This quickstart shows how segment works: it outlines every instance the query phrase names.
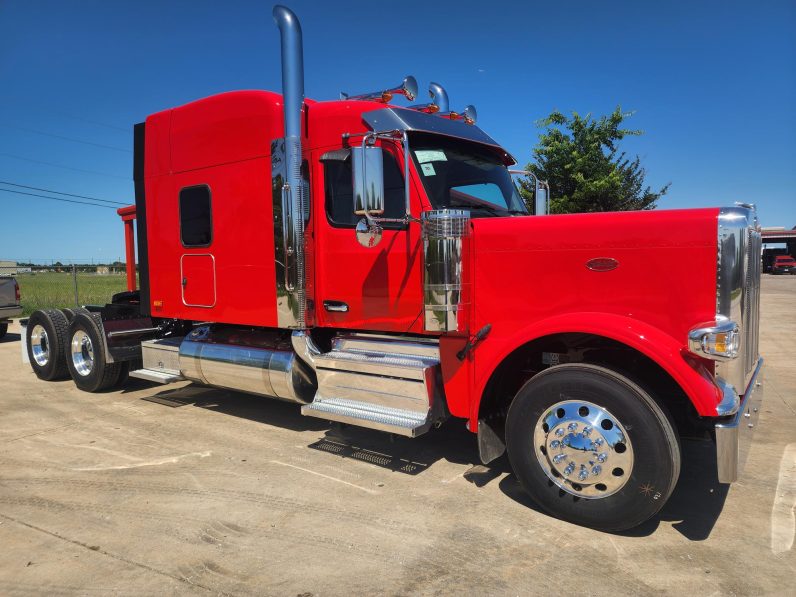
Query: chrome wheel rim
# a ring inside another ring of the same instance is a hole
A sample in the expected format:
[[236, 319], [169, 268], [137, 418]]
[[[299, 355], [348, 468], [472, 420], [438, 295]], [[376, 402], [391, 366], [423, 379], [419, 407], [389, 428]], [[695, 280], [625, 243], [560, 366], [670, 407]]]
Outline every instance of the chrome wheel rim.
[[40, 366], [45, 366], [49, 361], [49, 339], [46, 330], [40, 325], [38, 324], [33, 327], [30, 340], [31, 344], [31, 351], [35, 362]]
[[72, 337], [71, 345], [72, 361], [76, 372], [83, 377], [88, 376], [94, 368], [94, 361], [93, 346], [90, 338], [83, 330], [77, 330]]
[[534, 432], [534, 450], [538, 461], [548, 478], [556, 485], [568, 493], [582, 498], [597, 499], [607, 497], [621, 490], [630, 478], [634, 461], [633, 450], [625, 428], [616, 417], [607, 410], [593, 403], [582, 401], [564, 401], [553, 405], [538, 419]]

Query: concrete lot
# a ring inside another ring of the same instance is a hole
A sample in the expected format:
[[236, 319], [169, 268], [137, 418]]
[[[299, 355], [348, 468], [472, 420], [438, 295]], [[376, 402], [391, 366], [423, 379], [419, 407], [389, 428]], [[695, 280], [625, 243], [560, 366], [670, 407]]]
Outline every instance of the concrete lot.
[[71, 382], [41, 383], [21, 361], [18, 327], [0, 345], [0, 593], [5, 595], [50, 594], [266, 594], [277, 595], [424, 594], [652, 594], [732, 595], [795, 594], [796, 552], [793, 548], [796, 495], [796, 276], [763, 278], [761, 351], [767, 359], [766, 396], [744, 479], [729, 489], [716, 483], [712, 444], [685, 442], [683, 475], [673, 496], [660, 517], [629, 533], [611, 535], [577, 527], [545, 516], [526, 500], [503, 459], [493, 468], [479, 467], [474, 437], [457, 420], [417, 440], [395, 439], [373, 432], [348, 428], [341, 432], [320, 421], [301, 417], [297, 406], [229, 392], [179, 385], [163, 387], [131, 380], [123, 390], [95, 395], [78, 392]]

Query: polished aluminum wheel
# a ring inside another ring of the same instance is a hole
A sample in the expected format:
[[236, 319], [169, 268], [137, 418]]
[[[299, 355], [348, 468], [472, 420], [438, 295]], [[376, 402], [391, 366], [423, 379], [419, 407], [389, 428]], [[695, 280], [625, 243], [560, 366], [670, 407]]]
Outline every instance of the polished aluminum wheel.
[[578, 401], [564, 401], [551, 406], [537, 422], [534, 432], [535, 455], [546, 475], [563, 490], [575, 496], [594, 499], [610, 496], [620, 490], [627, 482], [631, 474], [634, 458], [631, 444], [624, 428], [617, 418], [605, 409], [590, 402]]
[[46, 366], [50, 359], [50, 348], [48, 335], [43, 326], [37, 324], [32, 329], [30, 341], [32, 354], [35, 361], [39, 366]]
[[76, 330], [72, 338], [71, 349], [72, 359], [75, 371], [82, 376], [88, 376], [92, 371], [94, 367], [94, 352], [91, 340], [87, 334], [81, 330]]

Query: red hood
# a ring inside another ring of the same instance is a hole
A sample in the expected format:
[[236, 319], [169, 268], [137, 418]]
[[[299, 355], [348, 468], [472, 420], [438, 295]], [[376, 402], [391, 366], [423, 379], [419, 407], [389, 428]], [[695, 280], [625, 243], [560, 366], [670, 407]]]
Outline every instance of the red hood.
[[556, 216], [474, 219], [472, 244], [473, 306], [471, 326], [475, 330], [491, 322], [494, 335], [568, 313], [603, 313], [628, 317], [653, 326], [684, 343], [691, 326], [715, 318], [716, 303], [717, 229], [718, 208], [705, 209], [562, 215]]

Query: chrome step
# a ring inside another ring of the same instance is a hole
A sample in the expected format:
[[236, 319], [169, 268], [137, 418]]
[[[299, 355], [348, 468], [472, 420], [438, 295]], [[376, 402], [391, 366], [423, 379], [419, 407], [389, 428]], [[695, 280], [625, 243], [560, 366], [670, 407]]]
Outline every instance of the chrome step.
[[156, 370], [143, 368], [129, 372], [129, 376], [163, 384], [173, 383], [171, 382], [181, 381], [185, 379], [178, 371], [174, 371], [159, 369]]
[[444, 413], [438, 342], [434, 340], [401, 338], [360, 334], [341, 335], [333, 340], [331, 351], [314, 356], [314, 363], [318, 380], [318, 388], [312, 403], [302, 406], [302, 414], [413, 437], [425, 433]]
[[426, 432], [431, 424], [426, 415], [420, 412], [410, 411], [375, 405], [358, 401], [338, 398], [327, 398], [301, 407], [302, 414], [322, 418], [333, 421], [351, 424], [406, 436], [413, 437]]

